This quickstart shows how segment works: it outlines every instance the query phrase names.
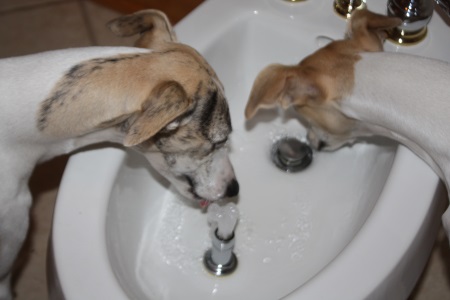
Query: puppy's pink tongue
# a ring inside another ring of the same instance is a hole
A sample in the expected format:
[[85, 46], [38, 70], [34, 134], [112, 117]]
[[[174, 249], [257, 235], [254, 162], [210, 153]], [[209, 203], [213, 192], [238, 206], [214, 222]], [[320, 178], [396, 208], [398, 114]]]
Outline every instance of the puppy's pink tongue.
[[210, 201], [206, 200], [200, 200], [199, 204], [201, 208], [206, 208], [210, 203]]

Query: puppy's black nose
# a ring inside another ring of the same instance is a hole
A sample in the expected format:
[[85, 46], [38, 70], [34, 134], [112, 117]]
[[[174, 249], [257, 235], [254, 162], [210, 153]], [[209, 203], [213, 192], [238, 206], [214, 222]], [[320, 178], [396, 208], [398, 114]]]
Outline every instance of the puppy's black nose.
[[239, 184], [236, 179], [233, 179], [228, 186], [225, 195], [227, 197], [233, 197], [237, 195], [238, 195], [239, 191]]

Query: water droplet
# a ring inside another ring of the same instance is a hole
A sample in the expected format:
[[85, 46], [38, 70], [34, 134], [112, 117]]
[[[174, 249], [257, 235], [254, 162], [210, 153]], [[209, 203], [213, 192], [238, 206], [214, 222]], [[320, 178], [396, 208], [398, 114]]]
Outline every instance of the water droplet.
[[213, 289], [211, 293], [211, 295], [213, 295], [217, 294], [218, 290], [218, 284], [215, 284]]
[[301, 259], [302, 255], [300, 253], [296, 252], [295, 252], [291, 254], [291, 259], [295, 261], [297, 261]]

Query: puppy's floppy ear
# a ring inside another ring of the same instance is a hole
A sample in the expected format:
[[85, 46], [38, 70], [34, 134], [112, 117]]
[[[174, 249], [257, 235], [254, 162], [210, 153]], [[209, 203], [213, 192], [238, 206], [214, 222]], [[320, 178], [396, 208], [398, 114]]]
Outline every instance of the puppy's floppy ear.
[[302, 73], [297, 70], [300, 66], [287, 66], [278, 64], [274, 64], [267, 67], [261, 71], [255, 80], [245, 111], [246, 120], [252, 118], [260, 108], [267, 109], [272, 108], [279, 104], [285, 109], [292, 105], [299, 106], [303, 105], [309, 100], [315, 100], [323, 97], [323, 93], [315, 83], [306, 76], [301, 75]]
[[158, 10], [148, 9], [149, 10], [144, 10], [112, 20], [107, 25], [114, 34], [125, 37], [140, 34], [140, 38], [136, 41], [135, 46], [142, 48], [156, 49], [168, 42], [176, 42], [177, 40], [175, 33], [170, 22], [164, 13]]
[[134, 113], [128, 118], [127, 123], [128, 123], [124, 143], [125, 146], [133, 146], [143, 142], [150, 138], [192, 108], [193, 101], [187, 97], [186, 92], [180, 84], [174, 81], [167, 81], [159, 84], [154, 88], [150, 96], [142, 105], [141, 111]]
[[374, 13], [365, 9], [363, 10], [357, 10], [351, 15], [350, 24], [347, 34], [348, 38], [355, 40], [363, 50], [373, 52], [384, 50], [382, 45], [387, 36], [387, 31], [396, 27], [402, 23], [402, 19], [395, 17], [390, 17]]

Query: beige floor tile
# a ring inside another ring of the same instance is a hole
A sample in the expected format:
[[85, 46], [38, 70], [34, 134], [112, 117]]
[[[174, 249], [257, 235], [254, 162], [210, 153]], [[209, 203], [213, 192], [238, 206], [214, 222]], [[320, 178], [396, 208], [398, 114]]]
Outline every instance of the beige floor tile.
[[53, 211], [59, 185], [67, 160], [67, 156], [63, 156], [38, 166], [35, 170], [30, 180], [30, 189], [34, 200], [30, 215], [30, 231], [25, 245], [20, 254], [14, 274], [13, 285], [13, 289], [16, 295], [16, 300], [47, 300], [46, 262], [48, 241], [51, 229]]
[[420, 280], [412, 294], [409, 300], [439, 300], [450, 299], [450, 252], [449, 243], [442, 228], [438, 236], [429, 261]]
[[52, 5], [39, 7], [31, 10], [20, 10], [7, 14], [0, 15], [0, 34], [1, 40], [0, 57], [21, 55], [55, 49], [84, 46], [89, 46], [91, 42], [80, 10], [80, 6], [78, 2], [64, 2]]
[[10, 11], [16, 9], [22, 9], [27, 7], [39, 5], [43, 4], [47, 4], [64, 1], [68, 1], [66, 0], [0, 0], [0, 12]]
[[31, 212], [32, 226], [27, 242], [18, 260], [19, 270], [14, 274], [16, 279], [14, 280], [13, 289], [16, 297], [15, 300], [32, 300], [30, 299], [43, 300], [48, 299], [47, 293], [46, 266], [47, 242], [49, 237], [53, 210], [57, 192], [57, 189], [52, 189], [41, 194], [36, 198]]

